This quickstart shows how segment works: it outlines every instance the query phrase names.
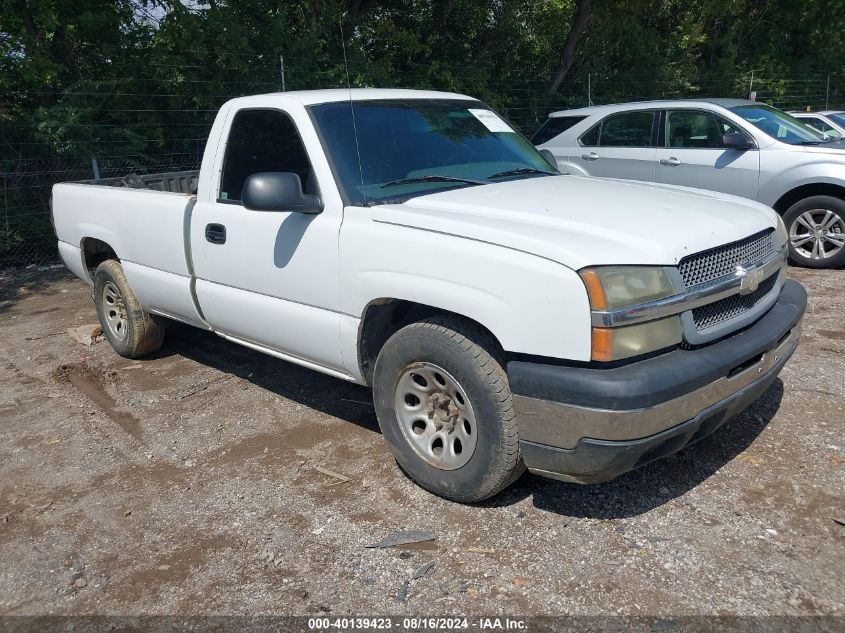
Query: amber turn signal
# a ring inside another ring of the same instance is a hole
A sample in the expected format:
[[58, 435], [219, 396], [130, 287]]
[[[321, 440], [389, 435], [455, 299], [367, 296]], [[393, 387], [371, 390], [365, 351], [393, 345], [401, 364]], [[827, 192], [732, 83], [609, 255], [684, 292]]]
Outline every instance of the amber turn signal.
[[607, 301], [604, 288], [597, 271], [588, 269], [581, 272], [580, 274], [586, 286], [591, 307], [594, 310], [603, 310], [607, 308]]
[[613, 360], [613, 343], [615, 331], [613, 329], [593, 327], [592, 332], [592, 360], [596, 361], [605, 362]]

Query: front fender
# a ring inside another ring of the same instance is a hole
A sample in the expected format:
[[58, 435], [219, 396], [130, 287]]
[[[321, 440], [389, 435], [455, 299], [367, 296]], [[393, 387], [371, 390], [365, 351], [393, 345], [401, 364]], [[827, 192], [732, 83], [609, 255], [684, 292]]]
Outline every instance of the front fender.
[[586, 291], [580, 278], [574, 271], [548, 259], [496, 245], [425, 230], [369, 221], [360, 218], [344, 224], [341, 237], [341, 304], [343, 312], [360, 318], [369, 304], [375, 299], [388, 298], [410, 301], [456, 313], [477, 321], [493, 333], [506, 351], [588, 362], [591, 353], [590, 312]]
[[761, 174], [760, 192], [759, 201], [772, 207], [786, 194], [802, 186], [824, 184], [837, 186], [845, 189], [845, 161], [838, 163], [821, 160], [812, 162], [791, 168], [768, 177], [764, 182]]
[[580, 176], [590, 176], [591, 174], [581, 165], [573, 160], [569, 157], [565, 157], [559, 161], [564, 165], [567, 174], [571, 175]]

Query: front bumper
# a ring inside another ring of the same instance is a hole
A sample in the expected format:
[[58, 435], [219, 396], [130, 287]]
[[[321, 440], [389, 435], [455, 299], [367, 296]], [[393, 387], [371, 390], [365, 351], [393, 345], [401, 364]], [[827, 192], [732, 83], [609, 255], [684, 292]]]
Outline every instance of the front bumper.
[[692, 350], [679, 350], [609, 370], [512, 361], [508, 365], [508, 376], [514, 400], [523, 458], [529, 470], [540, 475], [582, 483], [601, 482], [678, 451], [711, 433], [749, 405], [767, 389], [799, 344], [802, 317], [806, 308], [806, 292], [798, 282], [786, 281], [774, 306], [752, 326], [710, 345]]

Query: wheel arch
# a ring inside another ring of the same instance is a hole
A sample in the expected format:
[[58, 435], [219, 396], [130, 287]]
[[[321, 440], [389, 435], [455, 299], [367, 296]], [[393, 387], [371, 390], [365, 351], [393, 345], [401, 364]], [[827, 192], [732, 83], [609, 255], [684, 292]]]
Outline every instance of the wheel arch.
[[501, 341], [487, 326], [468, 316], [436, 306], [409, 300], [389, 297], [382, 297], [369, 302], [363, 312], [358, 331], [357, 347], [359, 369], [367, 385], [371, 385], [375, 363], [379, 353], [386, 342], [397, 331], [411, 323], [438, 315], [451, 316], [464, 320], [484, 330], [498, 346], [500, 350], [504, 351]]
[[793, 205], [800, 200], [817, 195], [826, 195], [835, 197], [845, 200], [845, 186], [829, 183], [820, 182], [816, 183], [805, 184], [794, 188], [784, 194], [777, 200], [773, 206], [776, 212], [782, 215]]
[[91, 281], [93, 281], [94, 272], [101, 263], [110, 259], [121, 261], [114, 248], [108, 243], [100, 239], [92, 237], [86, 237], [81, 240], [80, 245], [84, 265]]

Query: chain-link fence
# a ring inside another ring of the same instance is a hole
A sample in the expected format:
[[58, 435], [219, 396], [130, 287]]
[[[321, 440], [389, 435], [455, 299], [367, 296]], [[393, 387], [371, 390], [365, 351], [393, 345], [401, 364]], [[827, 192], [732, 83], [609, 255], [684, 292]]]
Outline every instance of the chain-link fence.
[[[278, 65], [253, 71], [249, 80], [222, 83], [187, 79], [195, 68], [172, 68], [181, 77], [176, 88], [172, 81], [139, 79], [91, 81], [57, 97], [53, 115], [40, 106], [29, 111], [14, 104], [27, 103], [27, 96], [17, 93], [0, 96], [0, 268], [43, 264], [57, 261], [55, 237], [50, 223], [49, 206], [52, 185], [58, 182], [198, 168], [209, 129], [219, 106], [231, 97], [271, 91], [345, 86], [346, 76], [308, 72], [280, 59]], [[757, 99], [785, 109], [845, 108], [845, 75], [773, 79], [744, 73], [689, 85], [665, 85], [648, 87], [645, 75], [630, 74], [611, 77], [589, 74], [582, 79], [565, 82], [557, 94], [548, 94], [545, 80], [527, 79], [480, 82], [471, 76], [461, 78], [461, 69], [451, 69], [446, 85], [433, 85], [430, 74], [406, 74], [400, 81], [376, 83], [388, 87], [419, 87], [451, 90], [476, 95], [504, 114], [528, 135], [554, 110], [594, 104], [661, 98], [746, 97], [754, 93]], [[367, 85], [365, 69], [350, 69], [353, 85]]]
[[130, 161], [123, 157], [114, 160], [107, 157], [22, 159], [14, 161], [3, 161], [2, 182], [2, 226], [0, 230], [0, 268], [38, 264], [54, 261], [57, 257], [56, 242], [50, 221], [49, 208], [52, 185], [58, 182], [122, 176], [132, 172], [145, 173], [199, 169], [199, 161], [196, 156], [179, 153], [162, 156], [156, 163], [147, 162], [141, 163]]

